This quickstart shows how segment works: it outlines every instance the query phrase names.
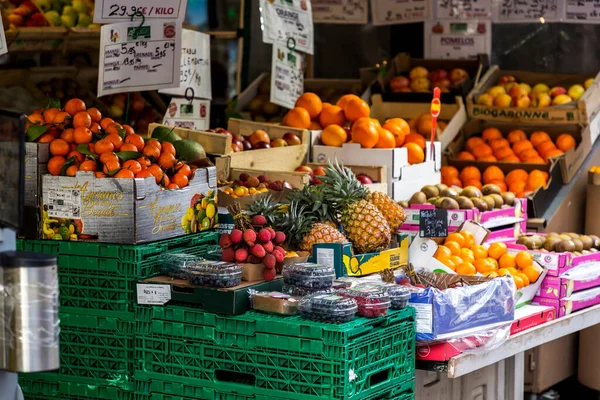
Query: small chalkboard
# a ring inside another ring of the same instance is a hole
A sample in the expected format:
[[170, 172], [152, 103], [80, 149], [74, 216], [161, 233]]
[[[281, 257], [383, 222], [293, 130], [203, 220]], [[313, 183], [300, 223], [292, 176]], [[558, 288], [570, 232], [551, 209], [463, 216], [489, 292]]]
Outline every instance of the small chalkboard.
[[444, 237], [448, 236], [448, 214], [447, 210], [437, 209], [430, 209], [426, 210], [420, 210], [419, 229], [419, 237], [429, 237], [433, 238], [438, 237]]

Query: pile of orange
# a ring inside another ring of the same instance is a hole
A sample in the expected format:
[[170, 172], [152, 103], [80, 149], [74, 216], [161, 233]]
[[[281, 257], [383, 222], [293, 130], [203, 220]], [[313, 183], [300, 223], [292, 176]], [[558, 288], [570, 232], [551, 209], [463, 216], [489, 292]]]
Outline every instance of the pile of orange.
[[491, 127], [484, 130], [481, 136], [475, 136], [468, 139], [465, 146], [465, 150], [461, 152], [457, 155], [457, 159], [496, 162], [496, 161], [505, 162], [544, 164], [548, 162], [551, 158], [558, 157], [568, 150], [576, 147], [576, 142], [572, 135], [567, 133], [561, 134], [554, 143], [551, 138], [546, 132], [540, 131], [533, 132], [529, 138], [523, 130], [512, 130], [505, 138], [499, 129]]
[[97, 178], [139, 178], [154, 177], [157, 183], [168, 189], [186, 188], [196, 167], [177, 161], [175, 146], [168, 142], [161, 143], [156, 140], [146, 140], [134, 132], [131, 126], [119, 124], [109, 118], [104, 118], [99, 110], [94, 108], [87, 108], [83, 101], [75, 98], [67, 101], [63, 109], [51, 108], [36, 110], [27, 117], [28, 136], [35, 131], [47, 130], [34, 140], [38, 143], [49, 143], [49, 150], [52, 156], [48, 162], [48, 170], [51, 175], [75, 176], [78, 171], [93, 172]]
[[547, 186], [549, 177], [547, 172], [538, 170], [534, 170], [529, 173], [522, 169], [515, 169], [506, 174], [497, 166], [492, 165], [486, 168], [483, 173], [476, 167], [472, 166], [464, 167], [460, 172], [455, 166], [443, 166], [441, 170], [442, 179], [442, 183], [448, 186], [454, 186], [461, 187], [474, 186], [481, 189], [483, 185], [490, 184], [497, 185], [503, 192], [508, 191], [512, 192], [518, 197], [523, 197], [525, 194], [536, 191], [538, 188]]

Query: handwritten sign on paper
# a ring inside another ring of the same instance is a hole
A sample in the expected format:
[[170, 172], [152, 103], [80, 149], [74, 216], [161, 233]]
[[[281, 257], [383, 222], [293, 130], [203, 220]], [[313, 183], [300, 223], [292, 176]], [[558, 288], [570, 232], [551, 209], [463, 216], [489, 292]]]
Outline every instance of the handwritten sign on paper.
[[371, 0], [371, 6], [374, 25], [386, 25], [419, 22], [425, 21], [430, 18], [432, 9], [431, 0]]
[[310, 1], [306, 0], [260, 0], [261, 11], [263, 19], [262, 24], [263, 38], [263, 42], [268, 43], [282, 43], [299, 51], [310, 54], [314, 54], [313, 31], [313, 25], [311, 5]]
[[491, 22], [488, 20], [484, 21], [426, 21], [424, 24], [425, 36], [425, 58], [444, 59], [472, 59], [476, 58], [478, 54], [487, 54], [491, 57]]
[[366, 24], [368, 21], [368, 4], [367, 0], [312, 0], [311, 2], [313, 23], [341, 23]]
[[529, 22], [542, 20], [546, 22], [560, 21], [560, 13], [558, 4], [558, 0], [502, 0], [497, 3], [498, 7], [494, 19], [497, 22]]
[[565, 13], [566, 15], [565, 22], [586, 23], [600, 23], [600, 1], [596, 0], [566, 0], [566, 9]]
[[448, 211], [441, 209], [430, 209], [428, 210], [420, 210], [419, 229], [419, 237], [427, 237], [431, 238], [448, 236]]
[[120, 23], [101, 26], [100, 56], [98, 84], [98, 96], [117, 93], [152, 90], [177, 87], [180, 83], [181, 39], [181, 22], [174, 22], [152, 21], [140, 26], [140, 21]]
[[163, 119], [163, 124], [167, 126], [171, 126], [194, 130], [206, 130], [210, 128], [209, 124], [210, 116], [210, 101], [206, 100], [194, 99], [190, 102], [184, 98], [173, 98], [167, 109]]
[[273, 45], [271, 79], [271, 90], [270, 101], [275, 104], [288, 108], [293, 108], [297, 99], [303, 93], [304, 87], [304, 68], [305, 58], [304, 54], [298, 52], [287, 48], [286, 46], [277, 43]]
[[492, 17], [492, 0], [436, 0], [436, 17], [439, 19], [486, 19]]
[[137, 13], [138, 11], [142, 13], [146, 19], [157, 20], [177, 20], [181, 22], [184, 20], [187, 6], [187, 0], [95, 0], [94, 17], [94, 23], [103, 23], [122, 22], [130, 20], [131, 16]]

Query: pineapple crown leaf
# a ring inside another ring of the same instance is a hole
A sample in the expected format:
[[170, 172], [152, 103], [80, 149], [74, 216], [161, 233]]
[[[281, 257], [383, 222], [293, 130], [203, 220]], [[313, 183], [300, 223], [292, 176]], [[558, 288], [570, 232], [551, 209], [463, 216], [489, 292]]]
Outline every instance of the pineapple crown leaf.
[[315, 216], [309, 213], [305, 212], [306, 206], [293, 200], [292, 200], [286, 212], [277, 214], [274, 220], [273, 228], [283, 232], [286, 234], [286, 242], [290, 248], [298, 248], [300, 244], [303, 240], [307, 233], [311, 231], [312, 227], [316, 220]]
[[353, 172], [335, 159], [335, 164], [330, 161], [328, 167], [325, 171], [325, 175], [319, 178], [324, 184], [325, 197], [329, 203], [335, 209], [339, 212], [348, 205], [359, 200], [366, 198], [368, 194], [368, 190], [357, 179]]

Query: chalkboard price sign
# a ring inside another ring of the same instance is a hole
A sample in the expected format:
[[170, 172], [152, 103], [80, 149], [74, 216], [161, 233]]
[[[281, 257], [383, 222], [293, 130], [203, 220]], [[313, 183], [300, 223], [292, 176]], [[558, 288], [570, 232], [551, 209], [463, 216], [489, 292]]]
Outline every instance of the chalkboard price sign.
[[439, 209], [430, 209], [428, 210], [420, 210], [419, 229], [419, 237], [444, 237], [448, 236], [448, 211]]

